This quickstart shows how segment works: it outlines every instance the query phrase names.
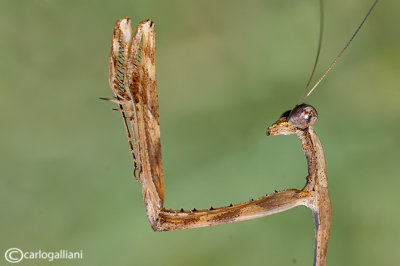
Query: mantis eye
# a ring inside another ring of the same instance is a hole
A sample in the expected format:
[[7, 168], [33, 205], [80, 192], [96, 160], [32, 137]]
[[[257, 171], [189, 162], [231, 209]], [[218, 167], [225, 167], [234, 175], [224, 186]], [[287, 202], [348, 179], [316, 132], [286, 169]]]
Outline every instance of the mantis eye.
[[285, 111], [280, 117], [280, 118], [285, 117], [289, 117], [289, 116], [291, 112], [291, 110], [287, 110], [289, 111]]
[[303, 127], [309, 126], [314, 124], [318, 117], [318, 114], [315, 108], [310, 105], [304, 104], [300, 104], [295, 107], [291, 112], [289, 116], [289, 121], [288, 119], [289, 124], [296, 126]]

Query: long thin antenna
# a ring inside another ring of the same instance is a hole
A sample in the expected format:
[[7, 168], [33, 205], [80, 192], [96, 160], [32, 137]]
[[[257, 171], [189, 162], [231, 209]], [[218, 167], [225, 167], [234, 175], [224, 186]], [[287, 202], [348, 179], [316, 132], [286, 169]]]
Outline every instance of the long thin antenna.
[[320, 21], [319, 34], [318, 47], [315, 60], [314, 63], [310, 76], [307, 82], [305, 87], [302, 92], [298, 100], [297, 104], [300, 104], [303, 100], [305, 94], [310, 84], [315, 73], [316, 68], [319, 61], [319, 57], [322, 45], [323, 34], [324, 24], [324, 7], [323, 5], [324, 1], [322, 0], [320, 0]]
[[321, 82], [334, 66], [353, 40], [359, 31], [370, 14], [376, 5], [379, 0], [375, 0], [373, 4], [366, 15], [363, 19], [361, 23], [353, 34], [352, 36], [345, 46], [325, 72], [321, 77], [311, 89], [307, 94], [305, 97], [306, 98], [310, 95]]

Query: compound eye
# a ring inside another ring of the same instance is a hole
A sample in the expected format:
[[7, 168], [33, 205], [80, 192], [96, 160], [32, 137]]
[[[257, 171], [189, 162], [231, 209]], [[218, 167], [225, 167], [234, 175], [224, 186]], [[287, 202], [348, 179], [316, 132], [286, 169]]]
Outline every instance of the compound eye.
[[309, 126], [314, 124], [318, 117], [318, 114], [315, 108], [310, 105], [304, 104], [300, 104], [295, 107], [291, 112], [289, 116], [289, 121], [288, 119], [289, 124], [296, 126], [303, 127]]
[[285, 117], [289, 117], [289, 116], [291, 112], [291, 110], [287, 110], [289, 111], [285, 111], [280, 117], [280, 118]]

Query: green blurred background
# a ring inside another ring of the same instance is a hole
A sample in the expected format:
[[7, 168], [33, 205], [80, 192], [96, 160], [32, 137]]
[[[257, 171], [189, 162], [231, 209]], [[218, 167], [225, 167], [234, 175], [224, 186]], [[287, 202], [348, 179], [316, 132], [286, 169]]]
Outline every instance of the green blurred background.
[[[255, 1], [112, 1], [0, 0], [0, 137], [0, 265], [6, 265], [3, 255], [8, 248], [15, 247], [28, 251], [83, 250], [84, 260], [58, 260], [52, 265], [311, 265], [313, 258], [313, 222], [311, 212], [303, 206], [274, 216], [234, 224], [184, 231], [156, 233], [151, 230], [145, 214], [140, 185], [132, 178], [132, 165], [122, 123], [118, 113], [111, 111], [112, 105], [97, 99], [113, 95], [108, 86], [108, 54], [114, 21], [123, 16], [132, 17], [134, 25], [147, 18], [155, 20], [157, 36], [157, 71], [166, 190], [166, 206], [170, 208], [204, 208], [237, 203], [285, 188], [300, 188], [304, 185], [307, 168], [298, 139], [294, 136], [265, 137], [265, 129], [286, 110], [294, 106], [307, 79], [313, 63], [318, 35], [318, 1]], [[381, 1], [349, 49], [336, 67], [307, 101], [318, 109], [320, 118], [315, 127], [325, 148], [333, 209], [333, 220], [328, 260], [328, 265], [398, 265], [400, 259], [399, 168], [400, 68], [399, 1]], [[320, 75], [345, 44], [373, 1], [352, 1], [328, 1], [325, 6], [326, 16], [325, 34], [320, 64], [316, 76]], [[51, 265], [46, 260], [22, 261], [20, 265]]]

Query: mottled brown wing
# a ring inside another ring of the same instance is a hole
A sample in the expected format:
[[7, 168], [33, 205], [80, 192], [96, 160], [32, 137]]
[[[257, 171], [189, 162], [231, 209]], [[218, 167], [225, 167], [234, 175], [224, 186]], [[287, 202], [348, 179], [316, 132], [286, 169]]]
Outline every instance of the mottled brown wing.
[[[131, 22], [129, 18], [122, 18], [116, 22], [113, 37], [110, 60], [110, 85], [117, 99], [116, 101], [121, 107], [121, 113], [127, 128], [128, 140], [130, 144], [135, 165], [135, 169], [139, 171], [139, 180], [142, 184], [144, 200], [148, 217], [152, 221], [154, 221], [163, 205], [164, 195], [164, 181], [161, 154], [160, 133], [158, 107], [158, 100], [155, 71], [155, 40], [154, 23], [148, 20], [139, 23], [135, 35], [132, 35]], [[133, 139], [134, 145], [132, 145], [131, 139]]]

